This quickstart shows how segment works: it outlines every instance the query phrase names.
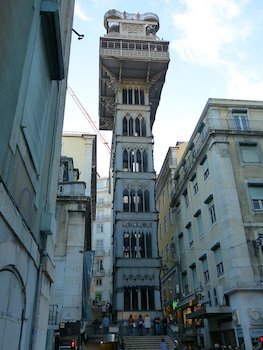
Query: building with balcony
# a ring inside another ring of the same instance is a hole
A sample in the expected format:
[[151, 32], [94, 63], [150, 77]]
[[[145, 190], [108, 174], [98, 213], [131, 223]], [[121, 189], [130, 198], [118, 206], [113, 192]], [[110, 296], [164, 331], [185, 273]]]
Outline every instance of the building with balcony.
[[113, 307], [115, 319], [119, 321], [127, 319], [131, 313], [136, 319], [139, 314], [149, 313], [152, 317], [161, 312], [160, 283], [160, 260], [158, 255], [157, 238], [157, 231], [158, 215], [155, 205], [155, 174], [153, 160], [153, 140], [152, 129], [164, 82], [169, 62], [168, 41], [160, 40], [156, 35], [159, 28], [159, 20], [157, 15], [151, 13], [141, 14], [122, 13], [115, 10], [110, 10], [104, 15], [105, 36], [100, 38], [100, 85], [99, 102], [100, 130], [113, 130], [112, 154], [113, 184]]
[[48, 323], [48, 310], [51, 286], [54, 280], [54, 240], [56, 229], [55, 214], [57, 182], [69, 59], [73, 17], [74, 1], [21, 0], [0, 2], [0, 45], [1, 49], [0, 66], [0, 118], [1, 122], [0, 139], [0, 287], [0, 349], [45, 349]]
[[181, 295], [176, 310], [177, 324], [192, 330], [183, 338], [191, 345], [198, 345], [211, 348], [216, 344], [238, 346], [250, 349], [258, 345], [259, 338], [263, 333], [263, 299], [262, 286], [263, 276], [262, 272], [263, 260], [262, 250], [263, 242], [263, 140], [262, 136], [263, 124], [263, 101], [209, 99], [205, 107], [179, 164], [175, 172], [171, 206], [175, 211], [175, 232], [177, 264], [180, 268], [180, 280]]
[[176, 146], [169, 148], [156, 182], [156, 197], [157, 209], [159, 213], [158, 234], [158, 245], [159, 255], [161, 258], [162, 265], [161, 274], [161, 286], [163, 314], [170, 319], [173, 319], [174, 309], [173, 310], [174, 304], [180, 295], [180, 286], [178, 282], [179, 278], [178, 276], [179, 272], [178, 267], [175, 263], [177, 262], [176, 255], [175, 224], [175, 216], [174, 209], [170, 206], [171, 202], [171, 195], [173, 188], [175, 171], [178, 163], [179, 163], [187, 144], [186, 142], [177, 142]]

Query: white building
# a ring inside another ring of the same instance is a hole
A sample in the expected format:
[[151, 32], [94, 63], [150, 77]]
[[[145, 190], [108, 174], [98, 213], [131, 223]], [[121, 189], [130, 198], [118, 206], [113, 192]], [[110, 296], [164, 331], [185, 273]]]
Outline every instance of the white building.
[[23, 0], [19, 1], [2, 1], [0, 7], [0, 45], [1, 49], [0, 82], [0, 118], [1, 122], [0, 137], [0, 342], [0, 349], [45, 349], [48, 320], [48, 310], [51, 285], [54, 280], [54, 260], [55, 210], [57, 182], [68, 68], [74, 4], [74, 0], [55, 2], [36, 0]]
[[94, 310], [107, 304], [112, 302], [112, 263], [113, 265], [112, 256], [112, 194], [110, 191], [110, 180], [107, 178], [97, 178], [97, 196], [96, 215], [96, 219], [93, 223], [92, 238], [92, 249], [94, 252], [95, 256], [94, 260], [93, 273], [90, 296], [91, 297]]
[[[187, 345], [211, 348], [216, 343], [226, 346], [244, 346], [248, 350], [259, 346], [259, 339], [263, 334], [263, 258], [262, 254], [263, 240], [263, 140], [262, 136], [263, 126], [263, 101], [254, 101], [209, 99], [193, 133], [181, 161], [176, 170], [174, 178], [174, 189], [172, 197], [172, 206], [175, 210], [175, 228], [174, 237], [177, 249], [177, 264], [180, 274], [181, 295], [175, 313], [178, 329], [178, 335]], [[186, 333], [179, 333], [183, 329]]]

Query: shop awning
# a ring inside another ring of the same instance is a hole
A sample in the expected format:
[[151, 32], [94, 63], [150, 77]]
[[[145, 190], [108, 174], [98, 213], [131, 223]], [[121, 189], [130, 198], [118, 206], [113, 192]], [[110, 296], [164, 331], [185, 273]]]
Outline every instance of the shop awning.
[[205, 318], [213, 318], [223, 316], [228, 316], [232, 315], [232, 310], [230, 307], [226, 306], [221, 306], [215, 307], [205, 306], [201, 309], [193, 312], [186, 315], [187, 320], [188, 319]]

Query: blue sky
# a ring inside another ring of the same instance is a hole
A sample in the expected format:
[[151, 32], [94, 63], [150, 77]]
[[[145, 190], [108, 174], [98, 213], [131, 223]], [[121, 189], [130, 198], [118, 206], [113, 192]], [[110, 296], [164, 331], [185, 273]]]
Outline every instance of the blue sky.
[[[104, 14], [111, 9], [133, 13], [141, 13], [152, 12], [158, 15], [160, 22], [160, 28], [157, 34], [160, 38], [170, 41], [170, 62], [153, 130], [154, 140], [154, 154], [155, 171], [159, 171], [169, 147], [175, 145], [177, 141], [187, 141], [190, 137], [206, 103], [209, 98], [227, 98], [257, 100], [263, 100], [263, 0], [132, 0], [76, 0], [73, 28], [85, 37], [80, 41], [73, 32], [70, 60], [68, 83], [98, 127], [99, 123], [98, 112], [99, 37], [105, 34], [103, 23]], [[67, 92], [67, 98], [64, 123], [64, 130], [95, 133], [90, 124], [77, 106], [71, 96]], [[109, 153], [98, 137], [97, 165], [99, 176], [108, 176], [109, 160]], [[104, 137], [111, 146], [111, 132], [102, 132]]]

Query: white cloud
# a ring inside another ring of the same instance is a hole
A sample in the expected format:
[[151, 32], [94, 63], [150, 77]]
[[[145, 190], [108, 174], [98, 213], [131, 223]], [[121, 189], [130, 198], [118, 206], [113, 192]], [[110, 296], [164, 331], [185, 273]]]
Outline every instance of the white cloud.
[[77, 2], [76, 1], [74, 12], [74, 14], [82, 20], [86, 22], [91, 20], [91, 18], [86, 15], [84, 11], [81, 7], [79, 3]]
[[263, 100], [263, 76], [258, 75], [258, 73], [244, 70], [243, 72], [233, 67], [229, 69], [229, 79], [227, 83], [227, 88], [228, 94], [230, 98], [243, 99], [259, 100]]
[[226, 58], [230, 50], [237, 40], [246, 38], [251, 30], [246, 20], [241, 17], [241, 2], [236, 0], [183, 0], [185, 10], [173, 16], [175, 30], [175, 34], [178, 38], [170, 44], [176, 51], [180, 58], [186, 61], [196, 64], [207, 64], [211, 65], [224, 64], [228, 63]]

